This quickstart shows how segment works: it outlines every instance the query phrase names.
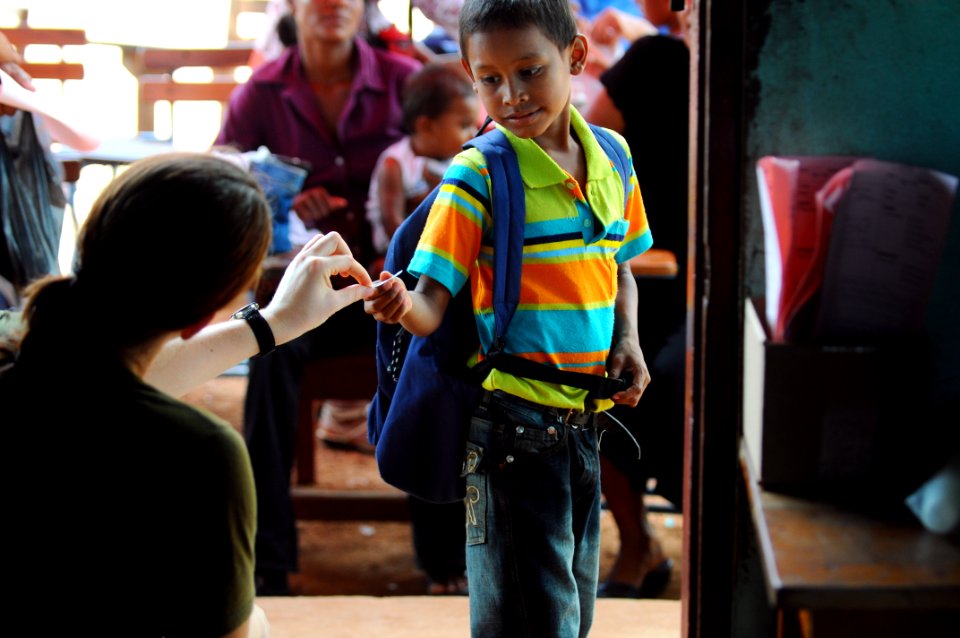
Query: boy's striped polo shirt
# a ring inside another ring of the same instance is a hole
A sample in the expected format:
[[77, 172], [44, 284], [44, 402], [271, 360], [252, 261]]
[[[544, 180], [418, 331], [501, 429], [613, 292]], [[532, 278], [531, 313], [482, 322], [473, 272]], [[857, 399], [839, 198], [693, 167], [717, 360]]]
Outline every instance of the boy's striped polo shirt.
[[[579, 113], [571, 107], [571, 123], [586, 156], [587, 182], [585, 190], [532, 140], [519, 138], [501, 127], [517, 153], [525, 190], [526, 218], [519, 306], [506, 333], [506, 349], [509, 353], [568, 370], [603, 375], [613, 335], [618, 265], [648, 249], [653, 243], [636, 178], [631, 167], [629, 193], [624, 196], [621, 177]], [[492, 300], [492, 231], [490, 179], [482, 153], [474, 148], [458, 154], [446, 174], [409, 269], [415, 276], [426, 275], [443, 285], [454, 295], [470, 280], [473, 304], [483, 351], [491, 348], [494, 332]], [[584, 409], [585, 390], [524, 379], [494, 369], [482, 385], [489, 390], [499, 389], [546, 406]], [[586, 409], [609, 407], [612, 403], [606, 400]], [[616, 139], [629, 151], [623, 138], [615, 134]]]

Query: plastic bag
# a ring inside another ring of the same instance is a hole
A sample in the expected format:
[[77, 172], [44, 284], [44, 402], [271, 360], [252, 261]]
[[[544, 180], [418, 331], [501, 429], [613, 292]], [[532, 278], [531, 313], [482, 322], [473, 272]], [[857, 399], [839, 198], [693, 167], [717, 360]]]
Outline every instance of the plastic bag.
[[263, 189], [271, 208], [273, 219], [273, 233], [270, 254], [286, 253], [293, 249], [290, 237], [289, 217], [293, 200], [300, 191], [310, 171], [302, 161], [292, 158], [286, 158], [272, 154], [266, 147], [260, 147], [258, 151], [247, 154], [250, 164], [250, 172]]
[[32, 114], [20, 111], [13, 116], [0, 118], [3, 124], [0, 139], [0, 217], [3, 232], [0, 236], [0, 274], [19, 288], [42, 276], [60, 273], [58, 258], [59, 247], [65, 201], [57, 172], [49, 160], [44, 146], [39, 139]]

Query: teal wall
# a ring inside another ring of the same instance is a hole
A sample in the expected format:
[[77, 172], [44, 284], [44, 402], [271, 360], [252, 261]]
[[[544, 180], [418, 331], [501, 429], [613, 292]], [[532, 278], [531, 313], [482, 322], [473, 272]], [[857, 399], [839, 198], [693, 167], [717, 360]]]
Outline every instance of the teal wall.
[[[748, 163], [745, 172], [746, 248], [745, 271], [746, 294], [753, 296], [763, 291], [762, 234], [754, 168], [756, 160], [765, 155], [851, 154], [931, 168], [960, 177], [960, 0], [748, 0], [748, 65], [745, 140]], [[937, 348], [938, 391], [960, 398], [960, 200], [953, 208], [946, 248], [930, 308], [928, 326]]]

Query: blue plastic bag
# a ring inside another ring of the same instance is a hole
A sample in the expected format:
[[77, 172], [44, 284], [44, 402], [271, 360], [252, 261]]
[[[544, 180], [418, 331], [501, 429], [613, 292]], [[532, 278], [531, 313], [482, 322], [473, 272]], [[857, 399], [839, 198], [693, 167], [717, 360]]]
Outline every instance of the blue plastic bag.
[[289, 230], [289, 216], [293, 200], [302, 188], [309, 171], [305, 166], [293, 160], [279, 157], [270, 153], [262, 146], [259, 151], [250, 158], [250, 172], [264, 191], [271, 208], [273, 223], [273, 235], [270, 254], [286, 253], [292, 249]]

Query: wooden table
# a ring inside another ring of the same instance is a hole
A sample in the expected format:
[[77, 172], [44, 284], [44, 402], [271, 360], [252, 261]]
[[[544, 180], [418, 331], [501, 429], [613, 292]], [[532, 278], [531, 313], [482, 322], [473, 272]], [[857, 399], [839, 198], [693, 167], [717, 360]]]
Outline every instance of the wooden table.
[[769, 601], [777, 611], [780, 636], [810, 636], [861, 635], [880, 636], [913, 635], [919, 636], [960, 635], [960, 543], [929, 532], [912, 519], [853, 511], [840, 505], [768, 492], [756, 483], [746, 452], [741, 452], [741, 465], [750, 509], [757, 536]]
[[670, 250], [651, 248], [630, 260], [629, 263], [632, 273], [635, 277], [673, 279], [678, 275], [678, 264], [675, 254]]

